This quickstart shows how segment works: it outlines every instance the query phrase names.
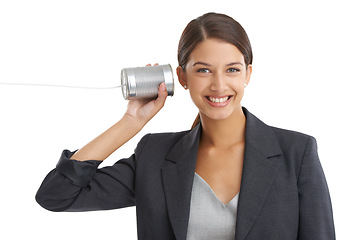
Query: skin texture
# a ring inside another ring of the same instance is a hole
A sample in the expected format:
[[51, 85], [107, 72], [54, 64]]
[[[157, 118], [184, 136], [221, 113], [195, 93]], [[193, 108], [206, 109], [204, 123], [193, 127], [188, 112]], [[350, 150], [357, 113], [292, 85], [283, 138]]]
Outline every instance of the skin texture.
[[[189, 56], [185, 71], [180, 67], [176, 68], [180, 84], [188, 89], [193, 102], [198, 107], [203, 129], [200, 141], [196, 166], [196, 171], [210, 186], [213, 189], [219, 200], [226, 204], [233, 199], [240, 190], [245, 143], [245, 128], [246, 120], [241, 107], [241, 101], [244, 94], [244, 89], [250, 80], [252, 69], [251, 65], [246, 66], [244, 60], [243, 54], [233, 45], [216, 39], [207, 39], [200, 43]], [[215, 97], [215, 102], [209, 100], [214, 100]]]

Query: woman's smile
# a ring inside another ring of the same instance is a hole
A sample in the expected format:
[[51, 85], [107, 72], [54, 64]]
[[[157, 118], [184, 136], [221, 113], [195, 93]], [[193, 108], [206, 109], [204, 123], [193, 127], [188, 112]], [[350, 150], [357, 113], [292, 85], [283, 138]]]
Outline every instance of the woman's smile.
[[213, 107], [226, 107], [229, 103], [232, 97], [232, 95], [227, 95], [229, 96], [205, 96], [205, 100], [206, 99], [208, 104]]

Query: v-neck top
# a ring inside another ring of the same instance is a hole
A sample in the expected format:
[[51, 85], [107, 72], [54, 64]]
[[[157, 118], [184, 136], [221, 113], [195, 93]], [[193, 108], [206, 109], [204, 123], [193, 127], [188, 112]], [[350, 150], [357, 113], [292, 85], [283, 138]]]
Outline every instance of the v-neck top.
[[216, 240], [220, 239], [225, 240], [235, 240], [235, 233], [237, 209], [239, 193], [228, 203], [226, 204], [219, 200], [215, 193], [205, 180], [199, 175], [195, 173], [192, 190], [191, 197], [190, 212], [187, 235], [187, 240]]

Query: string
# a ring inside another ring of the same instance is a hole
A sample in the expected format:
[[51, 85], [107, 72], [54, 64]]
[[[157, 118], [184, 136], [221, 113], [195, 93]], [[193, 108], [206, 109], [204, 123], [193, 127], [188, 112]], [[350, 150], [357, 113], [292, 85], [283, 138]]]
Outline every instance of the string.
[[76, 86], [60, 85], [46, 84], [42, 84], [24, 83], [1, 83], [0, 81], [0, 84], [4, 85], [8, 85], [25, 86], [33, 86], [50, 87], [58, 87], [71, 88], [75, 88], [92, 89], [110, 89], [122, 87], [124, 85], [109, 87], [94, 87]]

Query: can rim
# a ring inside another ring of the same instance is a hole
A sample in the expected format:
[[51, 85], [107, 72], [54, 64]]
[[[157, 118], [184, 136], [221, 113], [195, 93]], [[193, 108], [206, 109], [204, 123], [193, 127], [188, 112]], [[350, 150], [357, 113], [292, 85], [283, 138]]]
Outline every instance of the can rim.
[[173, 96], [174, 92], [174, 77], [172, 67], [170, 64], [160, 66], [163, 68], [164, 79], [166, 87], [168, 94], [168, 96]]

